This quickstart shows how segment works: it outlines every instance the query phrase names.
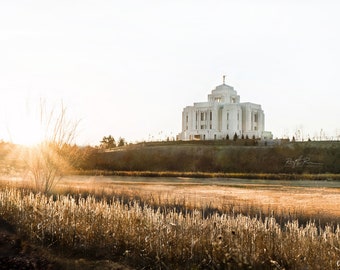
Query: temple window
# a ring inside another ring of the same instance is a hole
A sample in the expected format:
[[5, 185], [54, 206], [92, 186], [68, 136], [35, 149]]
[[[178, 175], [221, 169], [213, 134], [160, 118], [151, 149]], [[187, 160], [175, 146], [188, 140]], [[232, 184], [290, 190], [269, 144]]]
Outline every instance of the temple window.
[[205, 113], [203, 112], [201, 112], [201, 121], [204, 121], [206, 117], [205, 118]]

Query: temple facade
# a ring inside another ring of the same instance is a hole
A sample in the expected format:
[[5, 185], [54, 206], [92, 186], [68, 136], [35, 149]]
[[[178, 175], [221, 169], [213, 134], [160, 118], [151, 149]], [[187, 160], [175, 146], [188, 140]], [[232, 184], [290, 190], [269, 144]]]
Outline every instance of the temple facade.
[[248, 102], [240, 102], [240, 97], [234, 89], [233, 87], [225, 84], [225, 77], [223, 77], [223, 84], [216, 87], [208, 96], [208, 101], [194, 103], [193, 106], [188, 106], [183, 109], [182, 116], [182, 131], [178, 136], [178, 140], [210, 140], [233, 139], [236, 134], [240, 139], [243, 135], [244, 138], [260, 138], [264, 135], [265, 121], [265, 116], [263, 111], [261, 105]]

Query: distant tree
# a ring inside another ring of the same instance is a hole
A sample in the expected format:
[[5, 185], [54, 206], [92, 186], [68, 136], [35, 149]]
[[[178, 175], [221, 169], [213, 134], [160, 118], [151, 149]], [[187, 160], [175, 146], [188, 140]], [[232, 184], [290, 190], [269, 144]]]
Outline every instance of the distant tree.
[[125, 146], [126, 144], [125, 139], [120, 137], [118, 143], [118, 147]]
[[227, 134], [226, 139], [227, 140], [229, 140], [229, 134]]
[[110, 149], [116, 147], [116, 143], [114, 138], [110, 135], [108, 137], [104, 136], [102, 140], [100, 145], [102, 149]]

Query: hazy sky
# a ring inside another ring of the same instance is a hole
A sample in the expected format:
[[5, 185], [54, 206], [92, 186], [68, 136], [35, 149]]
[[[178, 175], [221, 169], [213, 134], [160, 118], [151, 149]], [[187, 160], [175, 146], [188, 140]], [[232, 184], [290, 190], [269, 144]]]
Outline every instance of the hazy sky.
[[56, 104], [63, 100], [70, 118], [81, 119], [77, 144], [98, 144], [104, 135], [122, 136], [130, 142], [174, 136], [181, 131], [181, 114], [184, 107], [193, 103], [207, 100], [207, 95], [218, 85], [222, 83], [222, 75], [227, 75], [227, 84], [233, 86], [240, 96], [242, 102], [252, 102], [261, 104], [266, 116], [266, 130], [272, 131], [275, 137], [292, 136], [299, 130], [307, 137], [319, 136], [321, 129], [328, 137], [340, 135], [340, 33], [340, 1], [321, 0], [317, 1], [203, 1], [197, 0], [145, 1], [71, 1], [25, 1], [1, 0], [0, 8], [0, 139], [22, 142], [35, 132], [34, 118], [40, 98], [46, 99], [49, 104]]

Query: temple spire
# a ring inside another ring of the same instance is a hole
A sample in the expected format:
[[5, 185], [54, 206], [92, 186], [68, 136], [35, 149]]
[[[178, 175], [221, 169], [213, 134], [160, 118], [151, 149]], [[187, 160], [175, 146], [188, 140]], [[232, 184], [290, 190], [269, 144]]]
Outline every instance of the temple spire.
[[226, 75], [223, 75], [223, 84], [224, 86], [225, 82]]

